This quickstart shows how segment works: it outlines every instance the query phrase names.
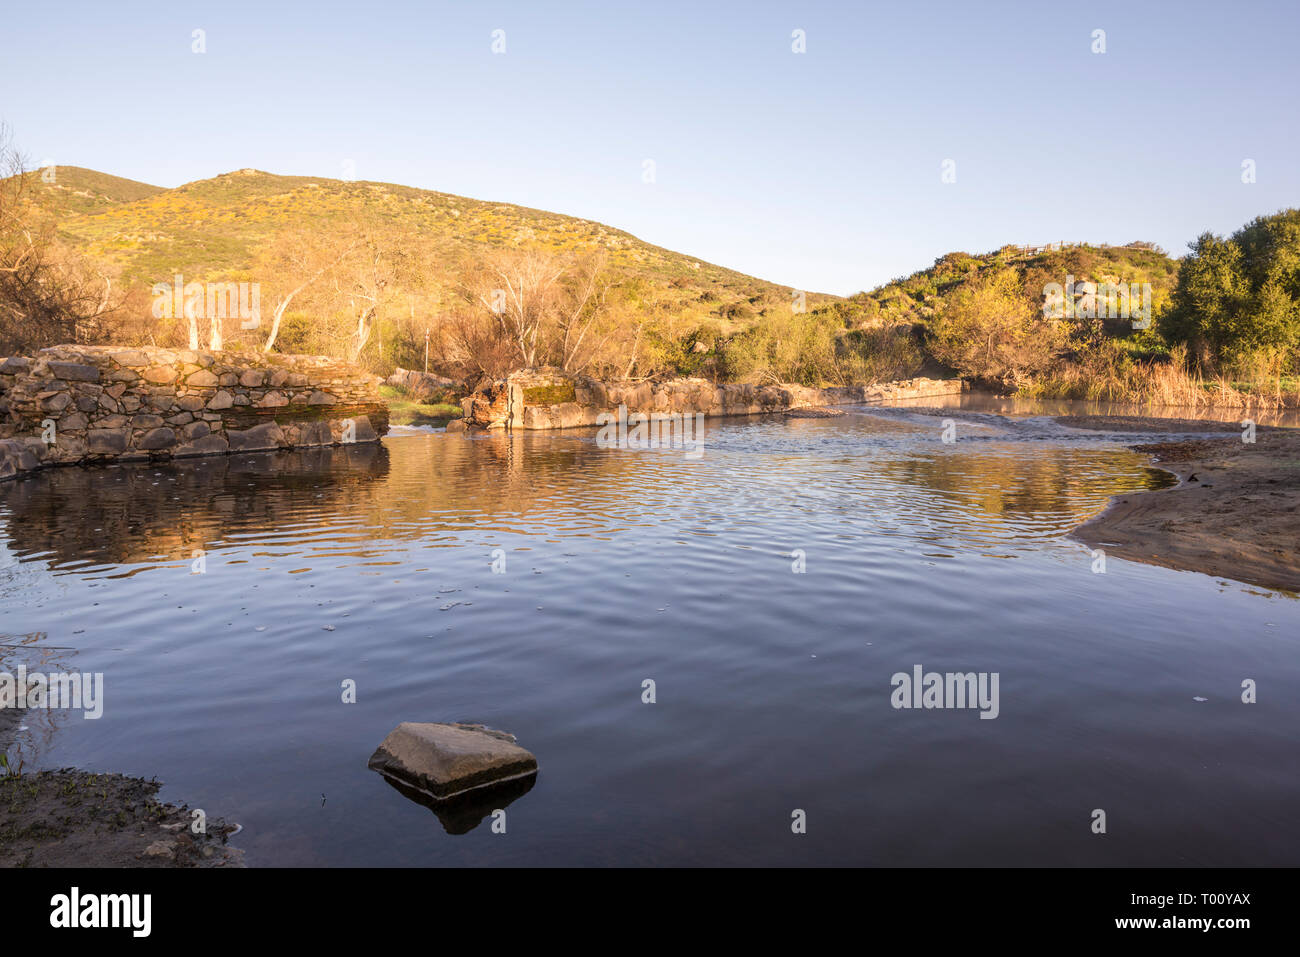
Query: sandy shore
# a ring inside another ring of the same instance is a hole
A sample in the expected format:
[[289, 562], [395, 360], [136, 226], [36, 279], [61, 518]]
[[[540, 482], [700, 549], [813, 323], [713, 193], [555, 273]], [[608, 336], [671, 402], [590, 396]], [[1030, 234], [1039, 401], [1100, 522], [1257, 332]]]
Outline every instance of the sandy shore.
[[1108, 509], [1073, 532], [1075, 538], [1117, 557], [1179, 569], [1190, 570], [1275, 589], [1300, 593], [1300, 430], [1259, 427], [1254, 444], [1244, 442], [1238, 423], [1132, 417], [1063, 416], [1055, 420], [1068, 427], [1123, 432], [1226, 432], [1230, 437], [1133, 445], [1133, 449], [1154, 455], [1155, 464], [1176, 474], [1180, 484], [1165, 490], [1125, 494], [1114, 499]]
[[243, 852], [226, 845], [226, 839], [235, 827], [213, 817], [206, 820], [206, 833], [196, 835], [191, 832], [192, 817], [188, 807], [162, 804], [155, 798], [161, 783], [115, 774], [97, 774], [67, 769], [0, 777], [0, 867], [243, 867]]

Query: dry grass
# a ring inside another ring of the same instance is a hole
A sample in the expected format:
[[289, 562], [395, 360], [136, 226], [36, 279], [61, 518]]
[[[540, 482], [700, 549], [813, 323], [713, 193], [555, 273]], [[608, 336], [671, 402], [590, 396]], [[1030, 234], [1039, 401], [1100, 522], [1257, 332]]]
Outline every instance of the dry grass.
[[1207, 378], [1195, 365], [1189, 363], [1185, 351], [1175, 348], [1167, 361], [1132, 360], [1118, 349], [1103, 349], [1092, 352], [1078, 360], [1059, 364], [1033, 384], [1021, 390], [1021, 394], [1033, 397], [1115, 401], [1140, 405], [1209, 409], [1269, 410], [1300, 407], [1300, 379], [1282, 375], [1278, 363], [1258, 358], [1231, 370], [1231, 375], [1222, 374]]

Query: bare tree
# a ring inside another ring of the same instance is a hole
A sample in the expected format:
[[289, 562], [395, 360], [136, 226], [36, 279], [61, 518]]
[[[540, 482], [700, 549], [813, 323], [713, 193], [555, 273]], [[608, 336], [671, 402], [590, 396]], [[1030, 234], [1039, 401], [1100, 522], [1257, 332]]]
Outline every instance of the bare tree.
[[8, 128], [0, 125], [0, 352], [24, 351], [62, 342], [90, 342], [106, 336], [122, 300], [110, 276], [58, 242], [53, 221], [42, 215], [33, 195], [35, 178], [12, 143]]
[[604, 302], [610, 284], [602, 278], [608, 254], [602, 249], [575, 264], [565, 296], [561, 296], [559, 322], [561, 334], [559, 343], [561, 366], [566, 371], [581, 371], [595, 354], [595, 350], [589, 350], [585, 361], [579, 363], [578, 358], [589, 333], [604, 313]]
[[324, 245], [313, 241], [305, 234], [286, 234], [274, 245], [265, 258], [265, 267], [289, 278], [285, 284], [293, 283], [279, 297], [273, 315], [271, 326], [261, 351], [270, 352], [275, 347], [285, 313], [294, 301], [329, 272], [339, 267], [341, 263], [357, 249], [361, 241], [357, 236]]
[[[593, 330], [604, 314], [604, 296], [609, 284], [604, 281], [604, 252], [577, 259], [537, 250], [513, 250], [496, 254], [485, 263], [470, 270], [462, 289], [463, 298], [498, 325], [500, 334], [514, 344], [518, 364], [529, 368], [550, 360], [573, 372], [583, 367], [590, 360]], [[581, 360], [585, 347], [588, 360]]]

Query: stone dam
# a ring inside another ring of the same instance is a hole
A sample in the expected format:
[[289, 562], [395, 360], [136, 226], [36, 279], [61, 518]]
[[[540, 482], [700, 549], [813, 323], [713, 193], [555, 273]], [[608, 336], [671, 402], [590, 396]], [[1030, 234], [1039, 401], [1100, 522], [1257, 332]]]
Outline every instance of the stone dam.
[[877, 403], [955, 395], [967, 390], [968, 384], [958, 379], [941, 380], [922, 378], [873, 385], [822, 389], [788, 384], [759, 385], [738, 383], [717, 384], [703, 378], [679, 378], [660, 381], [609, 382], [557, 370], [525, 370], [483, 386], [462, 400], [463, 423], [468, 428], [542, 430], [597, 426], [599, 415], [616, 413], [620, 406], [649, 418], [700, 413], [710, 417], [781, 413], [839, 405]]
[[230, 453], [376, 442], [388, 429], [388, 410], [378, 391], [378, 378], [345, 362], [327, 357], [181, 350], [152, 347], [55, 346], [28, 357], [9, 357], [0, 363], [0, 480], [50, 465], [144, 461]]

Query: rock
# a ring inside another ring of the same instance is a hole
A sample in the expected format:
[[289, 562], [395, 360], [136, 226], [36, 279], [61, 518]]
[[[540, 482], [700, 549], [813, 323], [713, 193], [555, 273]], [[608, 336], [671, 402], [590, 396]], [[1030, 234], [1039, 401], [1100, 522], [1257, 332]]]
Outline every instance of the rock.
[[42, 410], [49, 412], [62, 412], [72, 401], [71, 396], [65, 392], [50, 392], [48, 393], [42, 393], [38, 398]]
[[61, 379], [73, 381], [98, 382], [100, 375], [100, 371], [96, 366], [69, 362], [61, 362], [52, 360], [48, 363], [50, 373]]
[[327, 446], [333, 444], [333, 437], [328, 423], [324, 421], [316, 421], [302, 425], [295, 443], [301, 446]]
[[369, 759], [368, 766], [384, 775], [437, 800], [447, 800], [469, 791], [537, 775], [538, 763], [535, 755], [516, 744], [512, 735], [473, 724], [423, 723], [404, 722], [388, 735]]
[[173, 454], [177, 458], [225, 453], [229, 450], [229, 444], [225, 438], [216, 434], [208, 434], [197, 438], [175, 449]]
[[791, 418], [824, 418], [841, 416], [846, 414], [843, 410], [826, 408], [798, 408], [786, 412], [786, 415]]
[[233, 396], [228, 392], [223, 390], [217, 392], [207, 404], [207, 408], [211, 410], [221, 410], [230, 408], [233, 404]]
[[141, 376], [148, 382], [161, 385], [168, 384], [176, 381], [178, 374], [174, 368], [163, 366], [152, 366], [145, 369]]
[[177, 850], [177, 842], [170, 840], [160, 840], [150, 844], [143, 852], [145, 856], [154, 857], [174, 857]]
[[450, 433], [465, 432], [467, 429], [466, 423], [461, 419], [453, 419], [448, 422], [446, 426], [445, 431]]
[[137, 442], [137, 447], [142, 450], [155, 451], [171, 447], [178, 441], [172, 428], [155, 428], [147, 433]]
[[216, 387], [218, 384], [218, 377], [211, 372], [206, 370], [201, 370], [190, 375], [187, 380], [187, 384], [192, 387], [199, 388], [205, 388]]
[[378, 434], [376, 433], [367, 416], [358, 416], [353, 420], [354, 426], [352, 441], [360, 443], [372, 442], [378, 440]]
[[228, 430], [227, 435], [230, 451], [238, 451], [271, 450], [280, 448], [285, 445], [285, 439], [282, 431], [278, 425], [272, 422], [256, 426], [246, 430]]

